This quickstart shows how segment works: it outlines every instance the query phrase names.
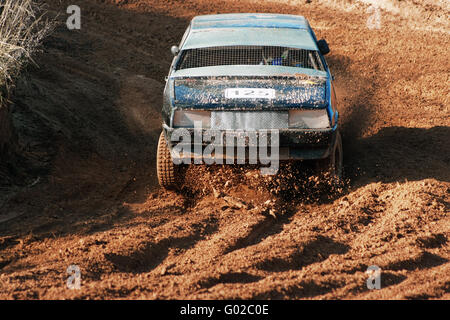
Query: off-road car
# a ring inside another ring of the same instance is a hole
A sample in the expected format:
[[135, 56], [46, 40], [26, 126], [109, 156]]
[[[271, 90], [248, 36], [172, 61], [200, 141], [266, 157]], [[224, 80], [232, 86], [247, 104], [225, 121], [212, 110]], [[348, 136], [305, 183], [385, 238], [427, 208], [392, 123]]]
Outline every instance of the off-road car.
[[[157, 174], [160, 185], [165, 188], [177, 187], [182, 178], [177, 164], [200, 163], [219, 157], [214, 152], [205, 157], [208, 141], [194, 137], [197, 131], [201, 136], [208, 130], [220, 134], [213, 139], [216, 146], [226, 147], [235, 143], [230, 137], [240, 137], [244, 132], [247, 136], [239, 146], [248, 149], [254, 146], [248, 140], [248, 132], [252, 132], [258, 137], [265, 135], [270, 146], [276, 145], [278, 160], [316, 160], [319, 169], [328, 173], [337, 183], [342, 177], [343, 154], [341, 137], [338, 128], [338, 114], [332, 76], [323, 56], [329, 52], [328, 43], [323, 39], [318, 41], [307, 20], [301, 15], [259, 14], [226, 14], [197, 16], [192, 20], [179, 45], [171, 48], [174, 57], [165, 85], [162, 112], [163, 123], [157, 151]], [[184, 146], [184, 154], [180, 154], [180, 145]], [[230, 155], [236, 158], [237, 152]]]

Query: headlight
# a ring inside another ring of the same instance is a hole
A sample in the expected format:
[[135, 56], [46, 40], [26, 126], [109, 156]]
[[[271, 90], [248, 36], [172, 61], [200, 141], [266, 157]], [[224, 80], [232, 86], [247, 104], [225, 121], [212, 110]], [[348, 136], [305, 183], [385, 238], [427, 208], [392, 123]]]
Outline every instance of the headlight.
[[317, 110], [289, 110], [289, 127], [292, 128], [315, 129], [325, 128], [329, 128], [330, 124], [328, 114], [326, 109], [321, 109]]
[[179, 110], [175, 112], [173, 120], [173, 127], [194, 128], [194, 122], [201, 122], [202, 128], [210, 128], [210, 123], [211, 113], [208, 111], [196, 111], [186, 110], [181, 111]]

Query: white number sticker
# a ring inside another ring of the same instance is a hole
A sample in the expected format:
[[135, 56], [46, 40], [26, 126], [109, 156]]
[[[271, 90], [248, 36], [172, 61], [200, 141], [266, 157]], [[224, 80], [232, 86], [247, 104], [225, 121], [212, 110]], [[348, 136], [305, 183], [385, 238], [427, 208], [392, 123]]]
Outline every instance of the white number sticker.
[[246, 98], [252, 98], [271, 99], [275, 98], [275, 90], [273, 89], [261, 88], [228, 88], [226, 89], [225, 90], [225, 97], [230, 99], [235, 98], [245, 99]]

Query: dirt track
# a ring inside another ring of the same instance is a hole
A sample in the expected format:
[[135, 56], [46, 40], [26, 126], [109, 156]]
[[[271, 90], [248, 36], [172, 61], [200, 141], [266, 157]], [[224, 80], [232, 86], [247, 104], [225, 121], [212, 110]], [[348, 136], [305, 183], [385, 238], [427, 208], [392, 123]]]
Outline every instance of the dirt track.
[[[387, 0], [381, 14], [381, 29], [367, 29], [367, 6], [350, 4], [344, 1], [329, 5], [324, 1], [282, 1], [275, 2], [179, 0], [78, 0], [83, 14], [81, 31], [69, 31], [62, 24], [45, 43], [45, 52], [35, 59], [40, 68], [30, 67], [17, 86], [14, 109], [14, 121], [25, 157], [17, 165], [15, 177], [19, 185], [7, 187], [0, 203], [0, 219], [17, 216], [0, 224], [0, 298], [65, 299], [69, 298], [174, 299], [258, 298], [267, 299], [409, 299], [450, 299], [450, 120], [449, 103], [450, 63], [445, 51], [450, 45], [449, 8], [424, 1], [423, 7], [403, 0], [401, 10], [393, 12]], [[348, 184], [342, 192], [331, 196], [318, 192], [300, 175], [281, 174], [271, 182], [256, 176], [257, 170], [246, 168], [193, 168], [189, 175], [197, 180], [178, 194], [158, 189], [154, 165], [156, 145], [161, 126], [160, 111], [165, 76], [171, 61], [169, 46], [178, 42], [189, 20], [195, 15], [226, 12], [280, 12], [307, 16], [318, 37], [326, 37], [332, 50], [327, 60], [336, 77], [343, 127], [345, 162]], [[373, 264], [382, 268], [382, 290], [367, 290], [365, 270]], [[82, 276], [81, 290], [66, 289], [68, 265], [79, 265]], [[49, 7], [65, 21], [65, 9], [72, 1], [48, 1]]]

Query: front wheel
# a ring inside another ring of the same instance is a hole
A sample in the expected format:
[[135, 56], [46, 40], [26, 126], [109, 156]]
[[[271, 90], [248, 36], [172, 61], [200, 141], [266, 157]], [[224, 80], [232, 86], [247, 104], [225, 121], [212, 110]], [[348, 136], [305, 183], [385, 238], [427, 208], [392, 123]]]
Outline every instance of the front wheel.
[[339, 130], [336, 134], [336, 141], [330, 154], [327, 158], [318, 160], [317, 164], [319, 173], [320, 176], [325, 178], [330, 184], [334, 186], [338, 186], [342, 185], [343, 181], [343, 153], [342, 140]]
[[160, 186], [166, 189], [176, 189], [181, 179], [180, 174], [178, 168], [174, 164], [172, 159], [171, 154], [165, 139], [163, 131], [161, 133], [159, 139], [157, 151], [157, 175]]

